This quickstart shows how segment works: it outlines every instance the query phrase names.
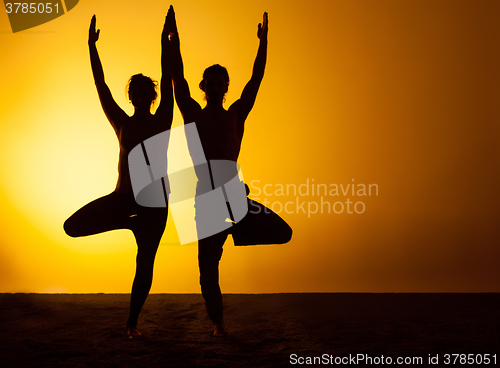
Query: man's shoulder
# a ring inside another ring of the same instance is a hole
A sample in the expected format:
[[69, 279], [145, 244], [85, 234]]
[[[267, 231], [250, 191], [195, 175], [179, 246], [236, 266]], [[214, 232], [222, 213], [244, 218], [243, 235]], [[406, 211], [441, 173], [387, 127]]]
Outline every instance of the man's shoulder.
[[241, 110], [244, 110], [244, 107], [242, 105], [242, 101], [243, 100], [239, 99], [232, 104], [228, 110], [228, 112], [231, 112], [231, 114], [234, 114], [239, 123], [244, 123], [249, 113], [245, 113]]
[[228, 110], [229, 113], [229, 111], [236, 112], [239, 107], [241, 100], [239, 99], [235, 101], [230, 105], [230, 106]]

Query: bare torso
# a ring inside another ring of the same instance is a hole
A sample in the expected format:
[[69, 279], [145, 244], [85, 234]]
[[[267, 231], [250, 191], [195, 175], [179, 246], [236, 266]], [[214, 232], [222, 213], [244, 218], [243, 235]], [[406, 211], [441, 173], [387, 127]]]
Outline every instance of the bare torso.
[[165, 121], [160, 121], [160, 118], [154, 115], [147, 116], [138, 118], [134, 116], [124, 119], [116, 133], [119, 141], [120, 148], [118, 170], [118, 180], [115, 190], [121, 192], [132, 192], [132, 188], [128, 162], [128, 155], [133, 148], [145, 140], [164, 131], [171, 127], [166, 127]]
[[236, 162], [239, 155], [244, 129], [244, 122], [239, 119], [234, 109], [226, 110], [222, 108], [218, 109], [213, 109], [205, 107], [205, 108], [192, 113], [185, 116], [185, 123], [191, 122], [195, 122], [198, 131], [205, 155], [207, 160], [227, 160]]

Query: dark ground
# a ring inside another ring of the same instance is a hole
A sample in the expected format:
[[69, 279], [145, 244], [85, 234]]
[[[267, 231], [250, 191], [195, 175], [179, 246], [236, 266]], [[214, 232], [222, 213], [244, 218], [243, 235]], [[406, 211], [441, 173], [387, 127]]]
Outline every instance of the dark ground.
[[[390, 294], [327, 293], [321, 294], [224, 294], [227, 327], [231, 335], [227, 340], [210, 336], [212, 326], [206, 314], [202, 297], [198, 294], [153, 294], [149, 296], [139, 320], [139, 328], [145, 336], [138, 340], [127, 340], [124, 327], [128, 312], [129, 294], [0, 294], [0, 367], [213, 367], [217, 366], [248, 367], [310, 366], [310, 364], [290, 364], [292, 354], [306, 358], [327, 354], [338, 358], [366, 354], [372, 358], [423, 357], [422, 363], [395, 366], [422, 367], [471, 367], [500, 366], [500, 294]], [[445, 364], [445, 354], [490, 354], [490, 360], [496, 353], [496, 365], [492, 359], [491, 364]], [[439, 354], [439, 364], [428, 365], [429, 354], [434, 357]], [[355, 366], [367, 366], [362, 360]], [[369, 366], [385, 366], [375, 362]]]

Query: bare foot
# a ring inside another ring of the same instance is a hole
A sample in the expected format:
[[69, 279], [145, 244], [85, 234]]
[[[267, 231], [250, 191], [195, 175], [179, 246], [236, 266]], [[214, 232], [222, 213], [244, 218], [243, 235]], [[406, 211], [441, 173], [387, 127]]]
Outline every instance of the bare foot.
[[223, 322], [219, 322], [221, 323], [214, 324], [214, 329], [213, 336], [216, 337], [227, 337], [228, 335], [228, 334], [227, 330], [226, 330]]
[[134, 338], [138, 338], [142, 336], [142, 335], [136, 328], [132, 327], [127, 327], [127, 337], [131, 339]]

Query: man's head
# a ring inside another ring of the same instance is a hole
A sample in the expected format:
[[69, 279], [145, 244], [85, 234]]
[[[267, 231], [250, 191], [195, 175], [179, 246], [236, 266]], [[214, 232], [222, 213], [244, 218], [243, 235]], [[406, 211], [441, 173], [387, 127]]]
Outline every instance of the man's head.
[[207, 101], [224, 101], [224, 96], [228, 90], [229, 82], [229, 76], [226, 68], [218, 64], [216, 64], [209, 67], [204, 71], [203, 75], [203, 79], [199, 85], [200, 89], [205, 92], [205, 97]]
[[142, 74], [136, 74], [130, 78], [127, 86], [127, 90], [129, 99], [136, 108], [148, 109], [152, 106], [155, 101], [157, 97], [157, 91], [156, 91], [158, 83], [152, 79]]

